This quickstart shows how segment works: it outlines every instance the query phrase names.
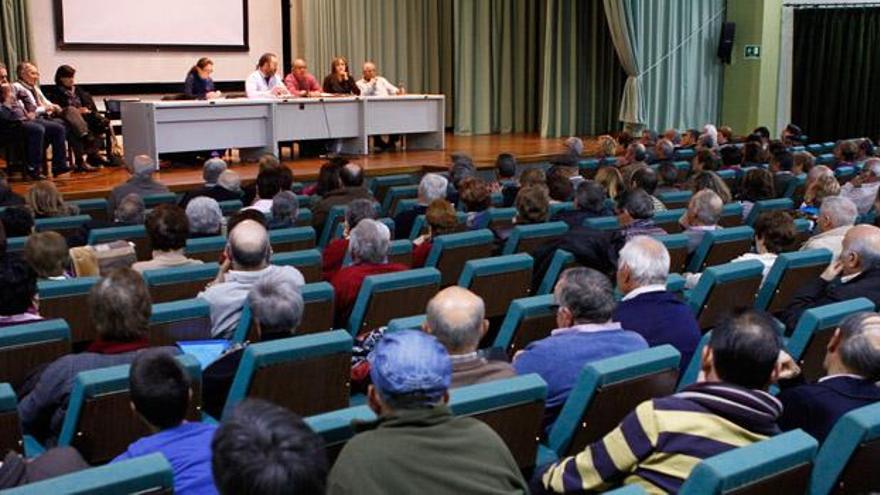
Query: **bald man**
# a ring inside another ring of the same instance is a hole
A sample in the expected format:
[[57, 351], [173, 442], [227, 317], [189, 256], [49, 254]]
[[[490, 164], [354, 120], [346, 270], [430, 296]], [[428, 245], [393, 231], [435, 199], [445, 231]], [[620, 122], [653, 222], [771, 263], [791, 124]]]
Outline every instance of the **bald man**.
[[285, 77], [284, 83], [290, 93], [295, 96], [304, 97], [316, 97], [321, 95], [321, 88], [315, 77], [309, 72], [306, 61], [301, 58], [297, 58], [293, 63], [291, 73]]
[[221, 266], [217, 276], [198, 296], [208, 302], [211, 308], [212, 334], [214, 338], [231, 338], [240, 319], [243, 306], [252, 287], [262, 276], [270, 274], [285, 278], [300, 287], [305, 283], [303, 275], [294, 267], [269, 265], [272, 251], [267, 230], [264, 226], [254, 220], [244, 220], [236, 225], [230, 233], [225, 251], [225, 262]]
[[792, 332], [805, 309], [860, 297], [865, 297], [873, 301], [874, 305], [880, 305], [880, 228], [871, 225], [861, 224], [850, 228], [844, 235], [840, 257], [832, 262], [820, 277], [808, 283], [797, 292], [789, 305], [779, 316], [786, 325], [788, 331]]
[[489, 328], [489, 322], [485, 318], [485, 308], [483, 300], [475, 294], [464, 288], [453, 286], [441, 291], [428, 302], [426, 320], [422, 329], [435, 336], [447, 350], [453, 365], [452, 388], [516, 376], [512, 365], [504, 361], [490, 361], [478, 352], [479, 343]]

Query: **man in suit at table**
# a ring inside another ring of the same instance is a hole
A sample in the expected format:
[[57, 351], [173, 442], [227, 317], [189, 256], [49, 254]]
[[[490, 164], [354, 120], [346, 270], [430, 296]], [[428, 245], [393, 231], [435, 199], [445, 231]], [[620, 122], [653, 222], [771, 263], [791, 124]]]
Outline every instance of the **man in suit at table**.
[[880, 381], [880, 314], [873, 312], [860, 312], [847, 317], [835, 331], [827, 347], [824, 363], [827, 375], [814, 383], [784, 389], [779, 396], [785, 409], [779, 420], [780, 427], [784, 430], [800, 428], [822, 442], [840, 417], [852, 410], [880, 401], [880, 389], [875, 382]]

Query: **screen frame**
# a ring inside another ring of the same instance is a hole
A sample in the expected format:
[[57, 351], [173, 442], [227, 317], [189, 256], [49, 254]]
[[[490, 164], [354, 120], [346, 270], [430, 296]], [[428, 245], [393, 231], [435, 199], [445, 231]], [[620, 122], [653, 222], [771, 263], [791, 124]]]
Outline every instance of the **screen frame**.
[[196, 50], [215, 51], [249, 51], [249, 33], [248, 0], [241, 0], [243, 12], [243, 39], [241, 44], [228, 45], [202, 44], [166, 44], [144, 43], [94, 43], [66, 42], [64, 36], [63, 9], [63, 0], [53, 0], [53, 15], [55, 27], [56, 43], [57, 48], [63, 50], [130, 50], [153, 51], [192, 51]]

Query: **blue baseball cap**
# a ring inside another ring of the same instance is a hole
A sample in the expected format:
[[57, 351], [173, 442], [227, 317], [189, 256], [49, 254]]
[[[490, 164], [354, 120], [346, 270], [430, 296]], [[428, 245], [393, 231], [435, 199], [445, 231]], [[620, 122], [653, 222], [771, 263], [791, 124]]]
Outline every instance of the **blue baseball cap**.
[[368, 358], [370, 365], [370, 376], [373, 384], [384, 398], [413, 394], [421, 394], [432, 400], [439, 400], [448, 389], [451, 383], [452, 367], [447, 350], [433, 336], [419, 330], [404, 330], [397, 332], [385, 334]]

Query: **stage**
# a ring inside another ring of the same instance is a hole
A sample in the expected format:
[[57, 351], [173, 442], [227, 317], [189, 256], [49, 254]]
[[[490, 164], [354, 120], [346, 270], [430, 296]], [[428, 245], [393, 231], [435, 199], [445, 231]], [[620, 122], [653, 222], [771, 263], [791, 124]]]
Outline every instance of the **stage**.
[[[467, 136], [458, 136], [447, 132], [446, 139], [447, 149], [437, 151], [403, 151], [350, 157], [351, 161], [364, 167], [368, 176], [387, 175], [399, 173], [413, 173], [425, 171], [444, 169], [448, 166], [450, 153], [462, 152], [470, 155], [478, 168], [493, 168], [495, 158], [499, 153], [508, 152], [516, 155], [520, 163], [531, 163], [545, 161], [564, 150], [563, 139], [551, 138], [542, 138], [537, 134], [510, 134]], [[66, 199], [82, 199], [106, 196], [112, 188], [128, 179], [128, 173], [122, 168], [108, 168], [92, 173], [75, 173], [53, 180]], [[176, 192], [192, 189], [202, 185], [201, 168], [196, 166], [165, 168], [155, 174], [155, 178]], [[282, 156], [283, 163], [292, 170], [296, 181], [307, 181], [315, 179], [324, 160], [318, 159], [290, 159], [286, 148]], [[244, 163], [232, 162], [230, 167], [239, 174], [244, 185], [254, 180], [258, 171], [255, 163]], [[24, 195], [30, 184], [26, 182], [13, 182], [13, 190]]]

